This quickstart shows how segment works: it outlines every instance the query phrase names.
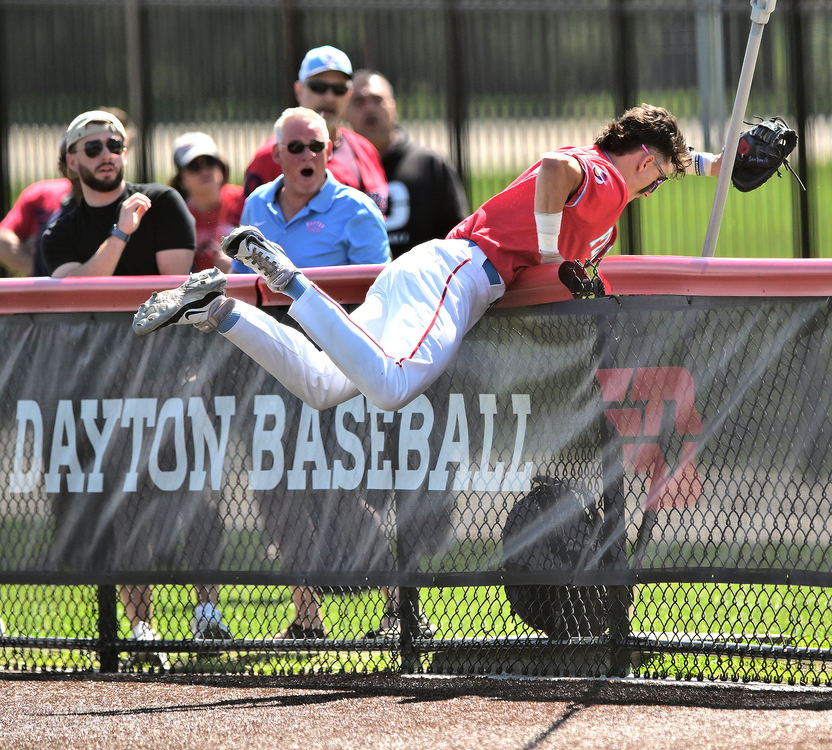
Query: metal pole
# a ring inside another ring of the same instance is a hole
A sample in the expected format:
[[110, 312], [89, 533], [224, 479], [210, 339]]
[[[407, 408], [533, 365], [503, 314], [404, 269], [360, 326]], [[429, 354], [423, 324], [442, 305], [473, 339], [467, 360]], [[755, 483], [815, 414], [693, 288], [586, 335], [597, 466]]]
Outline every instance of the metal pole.
[[763, 30], [776, 4], [776, 0], [751, 0], [751, 19], [752, 23], [733, 109], [727, 132], [718, 182], [702, 255], [706, 257], [713, 257], [723, 214], [743, 120], [758, 55]]

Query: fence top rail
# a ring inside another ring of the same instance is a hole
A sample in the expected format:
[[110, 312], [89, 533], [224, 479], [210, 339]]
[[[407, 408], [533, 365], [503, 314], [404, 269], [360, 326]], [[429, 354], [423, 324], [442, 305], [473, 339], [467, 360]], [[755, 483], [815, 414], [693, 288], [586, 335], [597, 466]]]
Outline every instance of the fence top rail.
[[[832, 259], [774, 259], [655, 256], [614, 256], [604, 260], [600, 268], [609, 295], [660, 295], [732, 297], [815, 297], [832, 296]], [[0, 280], [0, 314], [122, 311], [135, 310], [152, 292], [177, 286], [184, 276], [133, 276], [129, 277], [13, 278]], [[500, 301], [499, 307], [520, 307], [570, 300], [571, 295], [557, 278], [557, 265], [526, 268]], [[304, 269], [307, 276], [341, 304], [359, 304], [383, 266], [368, 265]], [[229, 275], [228, 294], [253, 304], [288, 305], [290, 301], [284, 294], [272, 293], [255, 275]]]

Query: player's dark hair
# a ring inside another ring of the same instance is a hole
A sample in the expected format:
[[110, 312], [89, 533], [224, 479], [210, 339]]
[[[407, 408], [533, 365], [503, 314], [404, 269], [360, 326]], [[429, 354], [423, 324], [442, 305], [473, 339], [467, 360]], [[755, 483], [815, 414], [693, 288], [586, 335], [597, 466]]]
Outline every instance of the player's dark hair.
[[679, 176], [683, 175], [691, 160], [685, 139], [679, 128], [676, 118], [666, 109], [643, 103], [638, 106], [627, 110], [619, 117], [608, 124], [595, 140], [595, 145], [607, 152], [618, 155], [624, 154], [640, 148], [642, 144], [655, 149], [671, 161], [675, 172]]

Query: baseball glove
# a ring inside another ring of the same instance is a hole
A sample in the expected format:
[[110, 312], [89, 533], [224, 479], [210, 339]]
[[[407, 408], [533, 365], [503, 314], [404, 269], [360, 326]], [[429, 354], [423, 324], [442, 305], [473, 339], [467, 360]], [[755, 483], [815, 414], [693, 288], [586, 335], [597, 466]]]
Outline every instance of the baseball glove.
[[[596, 549], [601, 518], [595, 501], [583, 485], [546, 476], [537, 476], [529, 493], [517, 501], [507, 516], [503, 530], [504, 568], [509, 571], [529, 571], [538, 573], [556, 569], [573, 571], [588, 548]], [[606, 590], [602, 586], [533, 585], [505, 585], [505, 593], [514, 613], [523, 621], [535, 629], [543, 631], [552, 639], [599, 635], [607, 628]]]
[[584, 299], [594, 297], [601, 297], [606, 295], [606, 288], [597, 268], [601, 259], [594, 261], [587, 261], [583, 263], [578, 261], [563, 261], [558, 268], [559, 280], [563, 283], [576, 299]]
[[797, 179], [805, 191], [805, 187], [788, 163], [787, 158], [797, 145], [798, 139], [797, 133], [779, 116], [773, 116], [760, 122], [741, 134], [732, 174], [732, 182], [739, 191], [746, 192], [756, 189], [776, 173], [780, 176], [779, 169], [783, 164]]

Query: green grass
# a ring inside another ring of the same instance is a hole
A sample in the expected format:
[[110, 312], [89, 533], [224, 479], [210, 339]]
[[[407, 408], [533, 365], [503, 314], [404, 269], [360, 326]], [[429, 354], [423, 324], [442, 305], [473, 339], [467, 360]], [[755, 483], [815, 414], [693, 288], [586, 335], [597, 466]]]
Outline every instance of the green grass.
[[[651, 584], [638, 587], [631, 628], [634, 633], [660, 633], [669, 638], [707, 638], [710, 633], [758, 644], [783, 641], [789, 645], [829, 649], [832, 618], [829, 592], [821, 588], [728, 584]], [[249, 651], [202, 655], [182, 653], [170, 655], [177, 671], [276, 674], [397, 671], [400, 667], [399, 654], [385, 650], [348, 651], [332, 649], [325, 651], [263, 652]], [[21, 634], [46, 637], [95, 637], [96, 598], [93, 586], [13, 586], [0, 586], [0, 603], [10, 636]], [[819, 684], [829, 682], [830, 672], [828, 663], [733, 655], [723, 656], [703, 653], [677, 654], [652, 652], [643, 654], [635, 672], [644, 676], [690, 679], [746, 680]], [[437, 639], [538, 635], [513, 615], [501, 586], [422, 589], [421, 608], [439, 630]], [[238, 637], [263, 638], [277, 632], [288, 623], [293, 613], [287, 587], [253, 586], [225, 586], [220, 589], [222, 611]], [[384, 602], [377, 590], [363, 590], [342, 594], [327, 594], [322, 598], [326, 626], [334, 639], [355, 639], [376, 623]], [[194, 600], [191, 586], [154, 586], [155, 624], [164, 638], [174, 639], [189, 638], [190, 616]], [[6, 648], [0, 650], [0, 666], [13, 669], [95, 669], [97, 655], [78, 650]], [[119, 637], [129, 637], [127, 623], [119, 605]], [[429, 664], [429, 654], [422, 661]]]

